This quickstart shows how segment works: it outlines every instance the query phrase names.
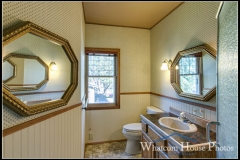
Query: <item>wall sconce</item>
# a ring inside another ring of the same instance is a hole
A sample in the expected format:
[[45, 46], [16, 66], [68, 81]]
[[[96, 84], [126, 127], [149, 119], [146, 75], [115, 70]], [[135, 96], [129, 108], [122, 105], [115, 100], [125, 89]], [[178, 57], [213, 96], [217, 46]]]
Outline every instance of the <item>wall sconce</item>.
[[170, 60], [165, 59], [162, 64], [161, 69], [162, 70], [169, 70], [170, 67], [172, 63], [172, 61]]
[[55, 62], [51, 62], [50, 65], [50, 69], [53, 71], [57, 70], [57, 66]]

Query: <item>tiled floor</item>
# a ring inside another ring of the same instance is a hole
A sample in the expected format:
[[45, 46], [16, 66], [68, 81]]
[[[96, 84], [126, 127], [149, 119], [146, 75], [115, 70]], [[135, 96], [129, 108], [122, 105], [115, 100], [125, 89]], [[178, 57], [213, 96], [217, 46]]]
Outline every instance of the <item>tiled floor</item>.
[[122, 142], [117, 142], [105, 143], [101, 144], [87, 145], [85, 149], [85, 158], [129, 158], [141, 158], [141, 154], [133, 155], [128, 155], [125, 153], [126, 141], [120, 141]]

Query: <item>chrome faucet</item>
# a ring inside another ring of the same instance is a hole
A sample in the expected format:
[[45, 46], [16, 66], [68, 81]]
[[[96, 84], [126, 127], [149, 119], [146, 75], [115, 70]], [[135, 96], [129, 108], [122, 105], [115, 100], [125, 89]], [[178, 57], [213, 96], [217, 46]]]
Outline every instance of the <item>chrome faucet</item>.
[[177, 117], [185, 123], [191, 123], [189, 124], [193, 123], [187, 118], [186, 117], [184, 112], [181, 112], [179, 117]]

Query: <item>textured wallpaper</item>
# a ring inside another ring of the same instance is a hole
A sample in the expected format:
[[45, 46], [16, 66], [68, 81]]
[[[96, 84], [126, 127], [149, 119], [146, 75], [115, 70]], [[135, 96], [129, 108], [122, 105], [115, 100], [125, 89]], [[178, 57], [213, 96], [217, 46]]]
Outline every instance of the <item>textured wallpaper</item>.
[[[7, 28], [16, 24], [21, 21], [30, 21], [68, 40], [78, 60], [81, 61], [80, 54], [84, 52], [84, 21], [82, 7], [82, 2], [21, 2], [2, 2], [3, 16], [3, 29], [7, 29]], [[82, 96], [80, 92], [81, 88], [81, 81], [79, 77], [79, 84], [69, 102], [67, 106], [65, 106], [25, 118], [20, 116], [3, 105], [3, 125], [2, 130], [13, 126], [47, 114], [71, 105], [76, 104], [81, 102], [81, 98]], [[81, 64], [79, 63], [79, 76], [80, 74], [80, 68]]]
[[139, 29], [123, 27], [116, 27], [100, 25], [86, 24], [86, 47], [113, 48], [120, 48], [120, 92], [150, 92], [150, 31], [146, 29]]
[[160, 70], [162, 62], [166, 59], [170, 59], [173, 61], [175, 57], [178, 52], [198, 45], [207, 44], [216, 50], [217, 42], [217, 21], [215, 17], [218, 8], [219, 2], [185, 2], [159, 23], [151, 29], [151, 91], [156, 93], [161, 94], [168, 96], [187, 100], [208, 105], [215, 107], [216, 105], [216, 96], [206, 102], [180, 97], [175, 91], [170, 82], [170, 71], [164, 71]]
[[[238, 96], [238, 7], [238, 2], [224, 2], [220, 13], [218, 18], [219, 20], [219, 27], [218, 58], [218, 81], [217, 88], [218, 86], [217, 95], [217, 99], [218, 109], [217, 117], [220, 124], [218, 128], [217, 133], [218, 142], [222, 148], [224, 147], [227, 149], [217, 152], [217, 158], [238, 158]], [[231, 147], [235, 150], [231, 151], [226, 150]]]

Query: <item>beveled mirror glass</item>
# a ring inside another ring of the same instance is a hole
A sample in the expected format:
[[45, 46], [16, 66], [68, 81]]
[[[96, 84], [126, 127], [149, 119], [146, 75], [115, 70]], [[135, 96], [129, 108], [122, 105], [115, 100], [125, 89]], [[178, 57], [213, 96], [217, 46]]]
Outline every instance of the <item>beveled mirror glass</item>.
[[[78, 61], [68, 41], [65, 39], [33, 23], [26, 21], [28, 22], [22, 22], [8, 29], [3, 31], [3, 53], [4, 61], [14, 61], [16, 66], [16, 75], [27, 76], [26, 83], [31, 85], [12, 87], [21, 84], [25, 84], [14, 78], [12, 80], [7, 82], [3, 80], [3, 104], [17, 113], [22, 116], [27, 116], [35, 114], [59, 107], [67, 104], [78, 84]], [[22, 62], [20, 61], [28, 61], [28, 67], [21, 70], [19, 69], [17, 64]], [[53, 71], [49, 66], [53, 62], [56, 64], [58, 69]], [[11, 81], [17, 80], [16, 84], [11, 85]], [[7, 72], [4, 69], [3, 72]], [[22, 72], [26, 70], [23, 74]]]
[[49, 77], [48, 72], [48, 65], [43, 62], [38, 56], [34, 56], [21, 54], [16, 54], [12, 53], [10, 54], [9, 54], [3, 58], [3, 75], [8, 75], [9, 73], [8, 74], [9, 70], [11, 72], [13, 67], [9, 65], [8, 66], [9, 62], [13, 63], [17, 69], [17, 71], [15, 68], [15, 76], [6, 82], [7, 81], [3, 81], [5, 85], [9, 87], [6, 88], [10, 90], [8, 91], [17, 91], [36, 90], [38, 89], [46, 83], [47, 83]]
[[179, 96], [195, 99], [199, 100], [206, 101], [213, 97], [216, 93], [216, 52], [212, 48], [207, 45], [198, 46], [178, 52], [171, 66], [171, 83], [176, 92], [180, 95]]

